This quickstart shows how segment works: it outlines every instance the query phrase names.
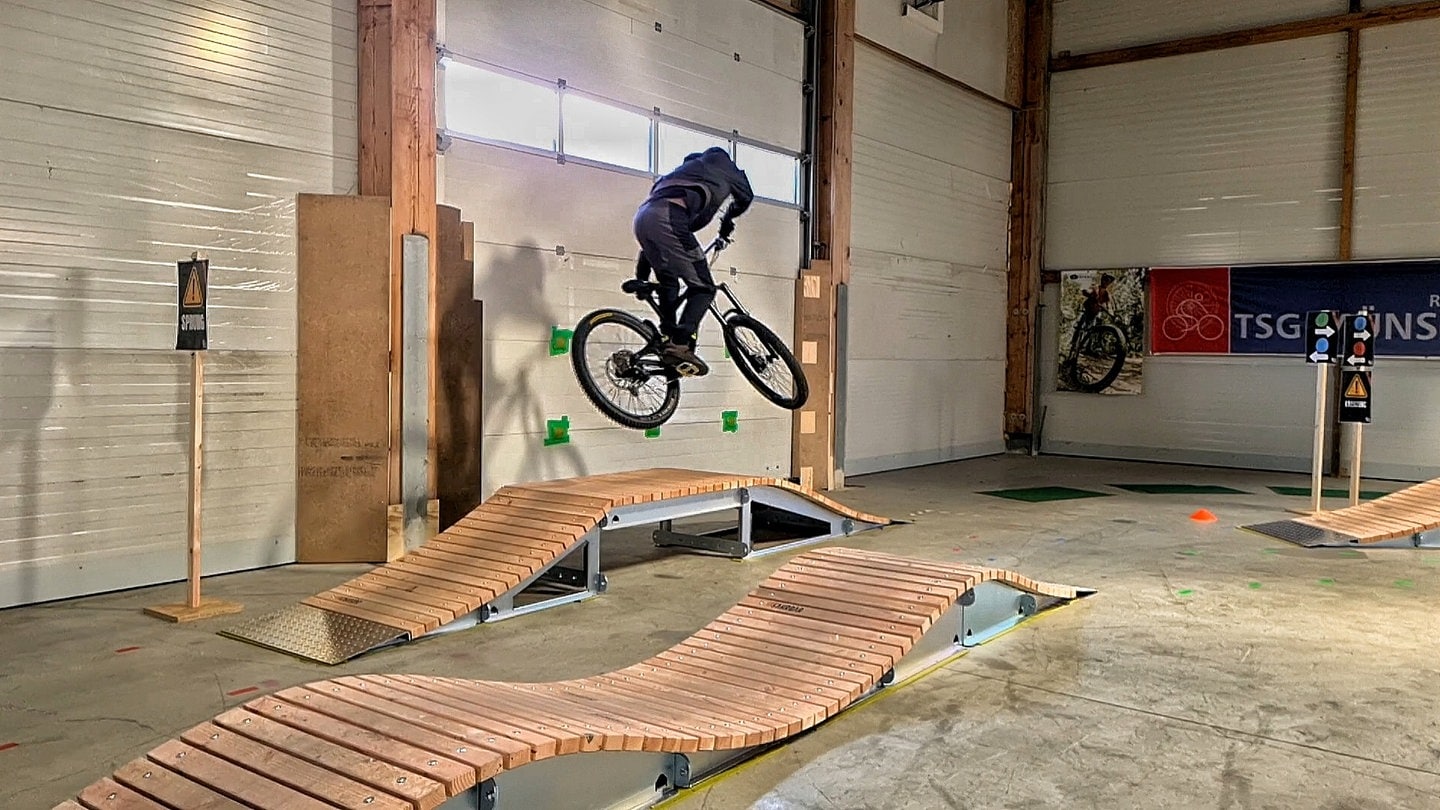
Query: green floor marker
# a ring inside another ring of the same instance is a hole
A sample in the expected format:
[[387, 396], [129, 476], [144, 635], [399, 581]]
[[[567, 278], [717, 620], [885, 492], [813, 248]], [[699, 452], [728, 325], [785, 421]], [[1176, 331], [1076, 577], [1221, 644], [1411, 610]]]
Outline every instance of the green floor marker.
[[546, 447], [569, 443], [570, 439], [569, 431], [570, 423], [567, 415], [558, 420], [547, 420], [546, 427], [546, 435], [544, 441]]
[[1112, 484], [1113, 487], [1127, 491], [1145, 494], [1251, 494], [1244, 491], [1220, 485], [1172, 484]]
[[[1278, 486], [1270, 486], [1269, 489], [1278, 494], [1287, 496], [1310, 497], [1312, 490], [1308, 487]], [[1322, 489], [1322, 495], [1326, 498], [1333, 498], [1348, 499], [1349, 495], [1348, 490], [1340, 489]], [[1360, 495], [1361, 500], [1372, 500], [1392, 493], [1380, 491], [1365, 491], [1361, 490]]]
[[1042, 502], [1101, 497], [1111, 497], [1106, 493], [1059, 486], [1022, 488], [987, 491], [981, 491], [980, 494], [1028, 502]]
[[1253, 581], [1248, 583], [1248, 587], [1252, 590], [1258, 590], [1262, 588], [1262, 583], [1257, 581]]
[[722, 413], [722, 432], [733, 433], [738, 432], [738, 411], [726, 411]]
[[1199, 556], [1200, 552], [1193, 550], [1185, 550], [1180, 552], [1182, 555], [1194, 557], [1195, 556]]
[[1266, 548], [1262, 550], [1262, 554], [1273, 555], [1278, 554], [1280, 550], [1275, 548]]
[[566, 354], [569, 350], [571, 340], [573, 336], [573, 331], [555, 326], [552, 330], [549, 347], [549, 352], [550, 356], [557, 356]]
[[1318, 580], [1318, 581], [1321, 586], [1330, 587], [1335, 584], [1335, 580], [1332, 578], [1323, 578]]
[[1405, 579], [1401, 579], [1394, 582], [1394, 587], [1402, 589], [1413, 589], [1415, 584], [1413, 580]]
[[1358, 551], [1350, 549], [1344, 549], [1339, 552], [1338, 556], [1345, 558], [1364, 558], [1364, 554]]
[[661, 434], [661, 428], [655, 428], [647, 429], [644, 433], [645, 438], [650, 439], [659, 438]]
[[1190, 597], [1195, 592], [1191, 589], [1181, 589], [1176, 592], [1177, 596], [1184, 597]]

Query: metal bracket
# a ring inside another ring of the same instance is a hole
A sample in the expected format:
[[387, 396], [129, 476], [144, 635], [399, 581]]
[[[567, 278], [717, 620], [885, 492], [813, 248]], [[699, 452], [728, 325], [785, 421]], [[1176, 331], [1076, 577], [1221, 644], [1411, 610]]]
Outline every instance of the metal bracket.
[[665, 775], [672, 787], [676, 789], [687, 789], [693, 786], [692, 779], [692, 773], [689, 758], [683, 754], [676, 753], [671, 755], [665, 770]]

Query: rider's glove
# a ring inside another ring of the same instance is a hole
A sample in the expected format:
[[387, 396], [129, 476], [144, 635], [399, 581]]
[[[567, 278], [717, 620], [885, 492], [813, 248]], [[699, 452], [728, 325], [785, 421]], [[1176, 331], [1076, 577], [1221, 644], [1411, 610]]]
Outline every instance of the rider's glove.
[[720, 224], [719, 233], [720, 239], [729, 241], [734, 231], [735, 225], [733, 219], [723, 218]]

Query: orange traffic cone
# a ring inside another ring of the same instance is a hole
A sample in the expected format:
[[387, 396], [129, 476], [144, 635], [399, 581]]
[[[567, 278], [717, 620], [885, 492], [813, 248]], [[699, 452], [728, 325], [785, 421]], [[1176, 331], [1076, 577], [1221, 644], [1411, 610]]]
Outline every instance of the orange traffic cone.
[[1202, 508], [1191, 515], [1190, 518], [1193, 521], [1203, 523], [1213, 523], [1219, 520], [1211, 511]]

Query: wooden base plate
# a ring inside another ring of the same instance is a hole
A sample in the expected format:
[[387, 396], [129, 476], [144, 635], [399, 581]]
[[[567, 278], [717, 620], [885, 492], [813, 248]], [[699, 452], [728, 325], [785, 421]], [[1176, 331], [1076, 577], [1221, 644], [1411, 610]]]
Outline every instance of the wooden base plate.
[[177, 623], [183, 623], [239, 613], [244, 609], [243, 604], [210, 598], [202, 598], [198, 607], [191, 607], [186, 603], [153, 606], [144, 608], [145, 614]]

